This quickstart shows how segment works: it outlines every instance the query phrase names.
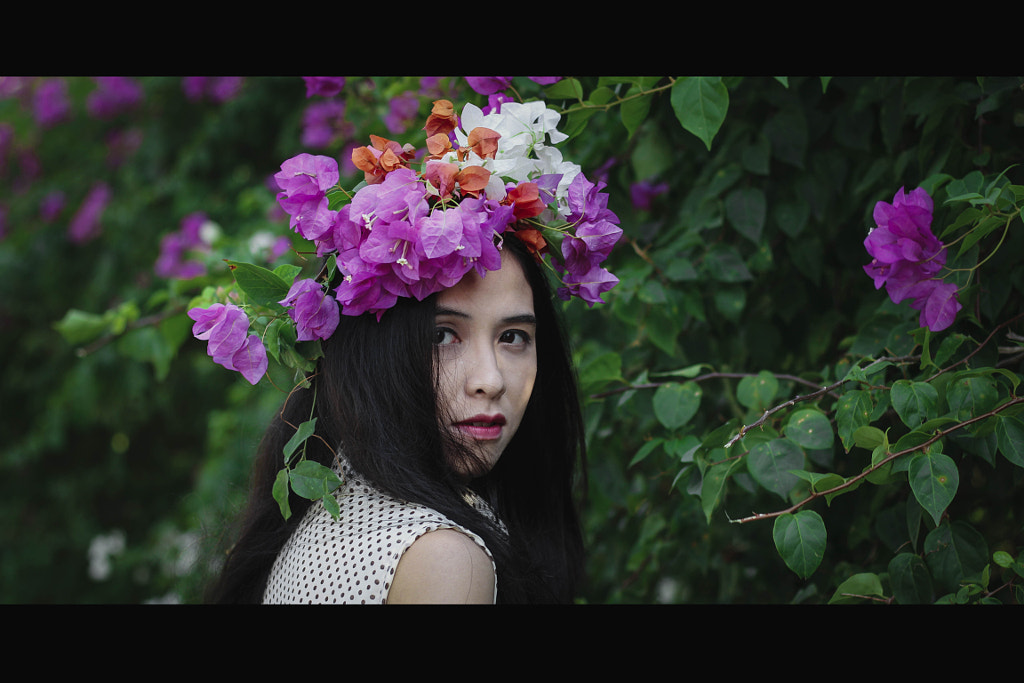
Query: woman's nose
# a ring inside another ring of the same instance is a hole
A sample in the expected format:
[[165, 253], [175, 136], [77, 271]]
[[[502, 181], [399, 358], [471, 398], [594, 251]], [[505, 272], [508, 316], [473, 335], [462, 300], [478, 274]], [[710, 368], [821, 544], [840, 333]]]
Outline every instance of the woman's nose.
[[489, 347], [485, 348], [481, 347], [472, 350], [472, 357], [467, 360], [466, 393], [475, 396], [481, 395], [495, 398], [501, 395], [505, 390], [504, 377], [497, 357], [493, 348]]

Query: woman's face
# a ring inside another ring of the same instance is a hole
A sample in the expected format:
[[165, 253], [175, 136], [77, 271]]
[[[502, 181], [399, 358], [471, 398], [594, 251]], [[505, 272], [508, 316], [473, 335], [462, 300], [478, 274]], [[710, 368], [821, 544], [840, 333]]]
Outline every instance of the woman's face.
[[[532, 392], [537, 372], [536, 329], [532, 291], [516, 258], [504, 253], [502, 267], [481, 277], [473, 270], [456, 285], [438, 294], [434, 342], [438, 347], [441, 414], [451, 420], [449, 428], [456, 438], [468, 444], [482, 460], [487, 472], [494, 466], [519, 427]], [[465, 472], [469, 476], [482, 476], [486, 471]]]

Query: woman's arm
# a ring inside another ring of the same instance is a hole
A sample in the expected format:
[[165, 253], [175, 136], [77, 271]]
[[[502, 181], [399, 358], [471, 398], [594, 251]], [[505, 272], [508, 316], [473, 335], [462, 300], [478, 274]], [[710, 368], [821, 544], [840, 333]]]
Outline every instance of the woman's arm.
[[397, 566], [387, 600], [388, 604], [493, 604], [495, 575], [491, 559], [481, 547], [465, 534], [453, 529], [440, 529], [425, 534], [412, 543], [402, 556]]

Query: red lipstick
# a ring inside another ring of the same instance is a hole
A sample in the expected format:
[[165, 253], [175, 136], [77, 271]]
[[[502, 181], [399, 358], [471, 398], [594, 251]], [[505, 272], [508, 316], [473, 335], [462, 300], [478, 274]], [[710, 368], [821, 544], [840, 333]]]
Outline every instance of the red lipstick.
[[493, 440], [499, 438], [506, 421], [502, 414], [497, 414], [493, 415], [477, 415], [459, 422], [455, 423], [456, 427], [463, 432], [472, 437], [479, 440]]

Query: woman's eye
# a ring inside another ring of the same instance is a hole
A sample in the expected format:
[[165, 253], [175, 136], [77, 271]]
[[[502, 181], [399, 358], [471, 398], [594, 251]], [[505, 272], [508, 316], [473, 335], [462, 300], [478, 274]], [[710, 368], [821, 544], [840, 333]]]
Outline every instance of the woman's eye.
[[529, 342], [530, 338], [528, 334], [521, 330], [509, 330], [502, 333], [500, 340], [502, 343], [511, 344], [525, 344]]
[[439, 327], [434, 330], [434, 345], [445, 345], [457, 342], [457, 338], [452, 330], [448, 328]]

